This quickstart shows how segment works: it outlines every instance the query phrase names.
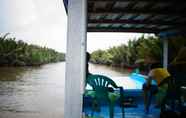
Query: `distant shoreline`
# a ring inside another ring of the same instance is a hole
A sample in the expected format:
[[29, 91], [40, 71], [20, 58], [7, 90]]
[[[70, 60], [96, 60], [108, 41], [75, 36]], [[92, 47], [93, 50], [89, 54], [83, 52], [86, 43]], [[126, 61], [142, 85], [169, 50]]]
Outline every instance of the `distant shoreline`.
[[16, 38], [11, 38], [7, 37], [8, 35], [8, 33], [3, 36], [0, 36], [0, 66], [38, 66], [49, 63], [59, 62], [61, 61], [65, 61], [65, 54], [63, 53], [58, 52], [53, 49], [48, 48], [46, 47], [42, 47], [37, 45], [29, 44], [26, 43], [21, 40], [16, 41]]

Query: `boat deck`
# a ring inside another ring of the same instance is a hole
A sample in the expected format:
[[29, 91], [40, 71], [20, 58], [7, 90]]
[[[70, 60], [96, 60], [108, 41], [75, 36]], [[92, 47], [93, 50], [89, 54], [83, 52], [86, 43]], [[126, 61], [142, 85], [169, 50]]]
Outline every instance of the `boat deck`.
[[[147, 115], [144, 111], [144, 107], [142, 95], [142, 91], [138, 90], [129, 90], [125, 91], [125, 98], [133, 98], [134, 102], [133, 105], [131, 105], [127, 107], [124, 108], [125, 114], [125, 118], [159, 118], [160, 111], [159, 109], [154, 107], [154, 100], [153, 100], [148, 114]], [[103, 104], [102, 106], [101, 104], [100, 112], [94, 112], [94, 114], [95, 118], [109, 118], [109, 108], [107, 104]], [[85, 98], [84, 101], [84, 112], [87, 116], [91, 116], [92, 111], [91, 109], [90, 100], [89, 98]], [[114, 118], [121, 118], [122, 116], [121, 108], [120, 108], [118, 104], [117, 104], [114, 109]]]
[[[151, 107], [150, 111], [147, 115], [144, 111], [142, 103], [141, 105], [140, 103], [137, 107], [133, 108], [125, 108], [125, 118], [159, 118], [159, 109], [158, 109]], [[102, 106], [101, 108], [101, 112], [95, 112], [94, 115], [96, 118], [109, 118], [109, 114], [108, 107], [106, 106]], [[121, 118], [122, 114], [121, 112], [121, 108], [117, 106], [115, 108], [114, 114], [114, 118]], [[90, 113], [91, 115], [91, 108], [86, 108], [85, 113], [86, 115], [91, 116]]]

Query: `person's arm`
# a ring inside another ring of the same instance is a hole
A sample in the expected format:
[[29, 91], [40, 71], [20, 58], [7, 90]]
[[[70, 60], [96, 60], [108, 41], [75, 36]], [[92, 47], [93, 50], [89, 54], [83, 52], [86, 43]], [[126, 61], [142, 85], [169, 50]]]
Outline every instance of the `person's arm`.
[[147, 84], [149, 87], [152, 83], [153, 78], [154, 80], [153, 76], [154, 78], [154, 73], [152, 69], [148, 74]]
[[151, 85], [152, 81], [152, 77], [150, 75], [147, 80], [147, 86], [149, 87]]

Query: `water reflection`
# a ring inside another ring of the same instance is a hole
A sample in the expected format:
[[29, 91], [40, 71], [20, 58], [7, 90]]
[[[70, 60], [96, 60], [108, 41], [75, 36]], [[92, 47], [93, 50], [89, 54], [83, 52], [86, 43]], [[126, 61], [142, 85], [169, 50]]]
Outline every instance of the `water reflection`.
[[127, 70], [123, 68], [115, 67], [100, 65], [102, 66], [95, 64], [88, 64], [90, 65], [89, 68], [90, 72], [96, 74], [100, 74], [105, 75], [111, 77], [117, 77], [124, 76], [128, 76], [128, 74], [129, 74]]

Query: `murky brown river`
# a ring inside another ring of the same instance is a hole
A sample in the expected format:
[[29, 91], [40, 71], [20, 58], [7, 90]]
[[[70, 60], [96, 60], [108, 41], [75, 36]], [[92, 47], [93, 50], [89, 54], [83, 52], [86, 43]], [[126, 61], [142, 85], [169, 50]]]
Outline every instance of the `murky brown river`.
[[[65, 68], [65, 63], [61, 62], [63, 63], [48, 64], [40, 67], [1, 67], [0, 70], [0, 118], [62, 118], [63, 114], [63, 108], [64, 90]], [[110, 76], [126, 76], [126, 72], [122, 70], [114, 68], [109, 68], [104, 66], [94, 65], [90, 64], [90, 72], [104, 74]]]

